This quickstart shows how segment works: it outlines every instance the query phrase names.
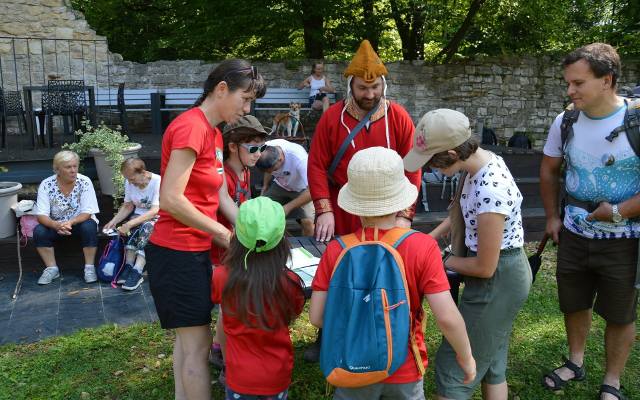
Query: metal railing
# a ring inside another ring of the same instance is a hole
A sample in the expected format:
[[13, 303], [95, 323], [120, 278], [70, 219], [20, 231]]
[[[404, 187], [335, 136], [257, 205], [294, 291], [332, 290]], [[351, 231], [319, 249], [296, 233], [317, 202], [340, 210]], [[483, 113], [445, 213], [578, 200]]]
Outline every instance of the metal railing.
[[[50, 79], [83, 80], [86, 86], [92, 86], [97, 90], [101, 88], [112, 88], [118, 85], [112, 81], [113, 55], [109, 52], [107, 39], [69, 39], [26, 37], [0, 36], [0, 87], [5, 91], [17, 91], [23, 94], [23, 88], [33, 86], [45, 86]], [[0, 111], [6, 124], [6, 133], [7, 145], [0, 149], [0, 161], [6, 160], [32, 158], [42, 158], [32, 144], [32, 140], [26, 132], [21, 132], [16, 117], [4, 115], [4, 109]], [[41, 94], [33, 92], [33, 107], [41, 107]], [[113, 103], [114, 108], [117, 100], [113, 98]], [[23, 99], [25, 108], [27, 106], [25, 98]]]

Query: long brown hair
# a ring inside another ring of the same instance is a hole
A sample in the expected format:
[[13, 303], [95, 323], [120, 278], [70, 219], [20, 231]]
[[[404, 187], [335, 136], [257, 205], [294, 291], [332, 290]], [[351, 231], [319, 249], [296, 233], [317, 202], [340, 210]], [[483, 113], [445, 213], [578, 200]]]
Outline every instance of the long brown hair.
[[273, 330], [291, 324], [297, 316], [296, 304], [290, 296], [292, 286], [303, 295], [302, 282], [298, 276], [297, 280], [289, 274], [286, 265], [287, 260], [290, 254], [290, 246], [288, 241], [284, 236], [275, 248], [264, 252], [249, 251], [234, 236], [230, 243], [230, 247], [224, 259], [224, 263], [230, 271], [222, 295], [222, 309], [224, 314], [235, 317], [248, 327], [269, 330]]

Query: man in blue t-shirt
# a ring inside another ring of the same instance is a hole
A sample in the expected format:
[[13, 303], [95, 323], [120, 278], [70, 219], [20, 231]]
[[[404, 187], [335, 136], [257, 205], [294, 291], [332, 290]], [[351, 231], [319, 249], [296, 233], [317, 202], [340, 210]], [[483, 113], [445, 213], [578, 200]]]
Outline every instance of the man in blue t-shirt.
[[[559, 246], [556, 273], [560, 307], [565, 316], [565, 324], [570, 354], [565, 363], [544, 376], [543, 385], [550, 390], [559, 390], [571, 380], [581, 380], [585, 378], [584, 355], [586, 342], [592, 319], [592, 309], [606, 321], [606, 370], [599, 394], [601, 399], [621, 399], [620, 378], [635, 339], [635, 324], [638, 292], [634, 285], [638, 260], [638, 240], [640, 233], [640, 158], [636, 156], [624, 132], [612, 140], [605, 139], [613, 130], [622, 124], [627, 106], [624, 98], [616, 95], [616, 85], [620, 72], [620, 59], [615, 49], [608, 44], [594, 43], [573, 51], [563, 60], [564, 78], [568, 85], [567, 93], [579, 114], [572, 126], [573, 134], [563, 143], [560, 135], [564, 113], [558, 115], [550, 128], [540, 171], [541, 190], [546, 216], [546, 231]], [[564, 210], [559, 210], [558, 199], [563, 158], [566, 163], [564, 182], [566, 193]], [[559, 215], [564, 211], [564, 218]]]

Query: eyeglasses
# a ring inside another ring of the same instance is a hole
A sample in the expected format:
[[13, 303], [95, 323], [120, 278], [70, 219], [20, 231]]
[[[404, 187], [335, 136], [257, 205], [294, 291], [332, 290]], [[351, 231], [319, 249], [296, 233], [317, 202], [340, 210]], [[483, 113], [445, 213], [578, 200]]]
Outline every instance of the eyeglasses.
[[264, 152], [267, 146], [267, 144], [257, 145], [251, 145], [243, 143], [239, 144], [246, 149], [250, 154], [253, 154], [257, 152]]
[[250, 72], [250, 75], [252, 80], [256, 80], [258, 77], [257, 67], [255, 66], [249, 66], [251, 67], [246, 67], [232, 70], [227, 72], [223, 78], [226, 82], [226, 78], [231, 74], [235, 73]]

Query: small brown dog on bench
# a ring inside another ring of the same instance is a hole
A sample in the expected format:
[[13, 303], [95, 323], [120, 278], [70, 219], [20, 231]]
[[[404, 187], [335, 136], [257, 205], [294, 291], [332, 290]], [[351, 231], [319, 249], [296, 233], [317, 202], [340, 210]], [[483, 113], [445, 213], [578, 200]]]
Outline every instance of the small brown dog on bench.
[[296, 136], [299, 127], [300, 121], [300, 110], [301, 106], [300, 103], [290, 103], [289, 107], [289, 111], [286, 113], [278, 113], [274, 116], [273, 121], [272, 130], [272, 134], [278, 135], [280, 130], [286, 129], [286, 136], [291, 137]]

